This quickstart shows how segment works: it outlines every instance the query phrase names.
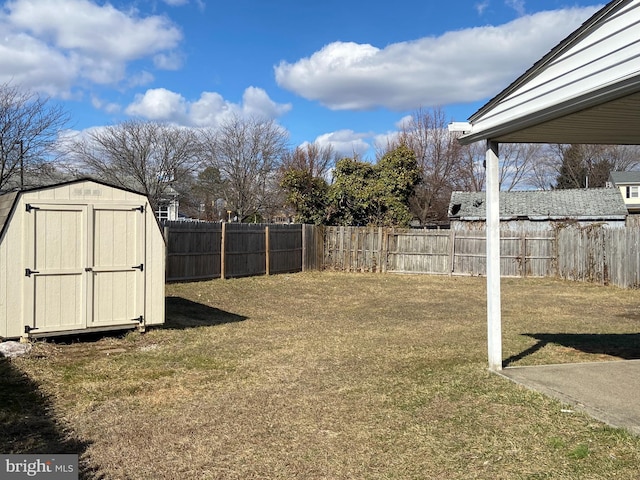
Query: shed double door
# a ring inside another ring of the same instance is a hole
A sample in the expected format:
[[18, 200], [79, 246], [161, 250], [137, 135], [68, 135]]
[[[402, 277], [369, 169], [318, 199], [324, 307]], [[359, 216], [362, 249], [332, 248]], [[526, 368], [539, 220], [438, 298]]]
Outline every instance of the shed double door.
[[32, 204], [27, 206], [27, 249], [25, 273], [25, 325], [36, 333], [59, 332], [96, 327], [125, 326], [142, 320], [144, 287], [144, 248], [145, 242], [144, 209], [126, 205], [113, 206]]

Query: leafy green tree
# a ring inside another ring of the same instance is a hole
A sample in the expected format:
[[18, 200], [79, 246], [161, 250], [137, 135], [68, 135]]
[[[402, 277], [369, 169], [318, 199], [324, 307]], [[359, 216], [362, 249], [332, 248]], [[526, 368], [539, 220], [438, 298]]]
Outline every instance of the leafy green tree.
[[285, 172], [281, 181], [281, 186], [287, 193], [287, 202], [297, 211], [297, 221], [319, 224], [362, 226], [368, 225], [387, 226], [407, 226], [413, 217], [409, 208], [409, 200], [421, 178], [414, 151], [406, 146], [402, 145], [386, 153], [376, 165], [351, 158], [343, 158], [336, 163], [332, 184], [328, 185], [324, 178], [315, 176], [307, 169], [290, 169]]
[[291, 169], [283, 173], [280, 185], [286, 192], [286, 203], [296, 210], [296, 221], [302, 223], [309, 223], [318, 225], [324, 223], [326, 218], [326, 209], [329, 187], [326, 181], [321, 177], [313, 176], [311, 172], [307, 170]]
[[345, 225], [407, 226], [413, 217], [409, 209], [409, 200], [420, 180], [420, 172], [413, 149], [401, 145], [383, 156], [376, 165], [351, 159], [343, 159], [337, 163], [334, 175], [335, 182], [330, 186], [328, 215], [330, 223]]
[[374, 189], [372, 201], [376, 208], [375, 216], [371, 219], [373, 223], [384, 225], [408, 225], [413, 216], [410, 211], [409, 200], [421, 179], [421, 173], [417, 163], [414, 151], [403, 145], [384, 155], [377, 165], [377, 181]]
[[349, 158], [345, 158], [337, 162], [334, 174], [334, 183], [330, 186], [327, 213], [328, 224], [360, 226], [369, 224], [370, 214], [372, 208], [371, 201], [374, 196], [373, 188], [373, 182], [376, 178], [375, 170], [372, 164]]

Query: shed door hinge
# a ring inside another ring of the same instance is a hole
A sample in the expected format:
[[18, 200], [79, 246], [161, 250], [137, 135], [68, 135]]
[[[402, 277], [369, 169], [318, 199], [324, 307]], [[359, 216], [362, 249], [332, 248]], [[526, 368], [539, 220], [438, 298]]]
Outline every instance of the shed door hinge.
[[41, 273], [38, 271], [34, 271], [29, 268], [26, 268], [25, 271], [25, 276], [29, 277], [33, 274]]
[[144, 264], [142, 263], [139, 265], [131, 267], [133, 269], [139, 269], [141, 272], [144, 271]]
[[144, 205], [141, 205], [141, 206], [134, 208], [134, 210], [139, 211], [142, 213], [144, 213], [145, 208]]
[[26, 211], [30, 213], [33, 210], [39, 210], [39, 207], [35, 207], [30, 204], [26, 204]]
[[140, 324], [140, 325], [144, 324], [144, 318], [141, 314], [140, 316], [131, 320], [132, 322], [136, 322]]

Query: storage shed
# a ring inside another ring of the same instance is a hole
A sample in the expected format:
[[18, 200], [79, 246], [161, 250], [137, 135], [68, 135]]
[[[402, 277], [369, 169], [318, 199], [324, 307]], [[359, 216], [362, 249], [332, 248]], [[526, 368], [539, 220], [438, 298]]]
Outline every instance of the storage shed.
[[0, 195], [0, 338], [22, 338], [133, 328], [164, 323], [164, 239], [146, 195], [90, 179], [82, 179], [59, 184]]

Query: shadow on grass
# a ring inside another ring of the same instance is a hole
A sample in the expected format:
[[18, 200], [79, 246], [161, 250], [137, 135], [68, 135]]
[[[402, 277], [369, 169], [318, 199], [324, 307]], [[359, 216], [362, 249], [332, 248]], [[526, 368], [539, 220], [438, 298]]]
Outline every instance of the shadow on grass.
[[82, 457], [90, 443], [78, 440], [73, 433], [64, 429], [51, 415], [52, 407], [48, 399], [42, 393], [36, 384], [27, 376], [14, 367], [9, 359], [0, 357], [0, 451], [4, 454], [78, 454], [80, 459], [79, 464], [79, 478], [85, 480], [91, 479], [99, 480], [104, 478], [88, 466], [86, 462]]
[[570, 348], [591, 354], [599, 354], [612, 356], [627, 360], [640, 359], [640, 334], [633, 333], [627, 334], [578, 334], [560, 333], [554, 334], [546, 333], [524, 334], [539, 341], [534, 345], [520, 353], [506, 359], [503, 363], [505, 367], [537, 352], [549, 344], [555, 344]]
[[218, 325], [244, 321], [247, 317], [228, 312], [180, 297], [166, 297], [165, 312], [165, 323], [162, 328], [173, 329], [184, 329]]

